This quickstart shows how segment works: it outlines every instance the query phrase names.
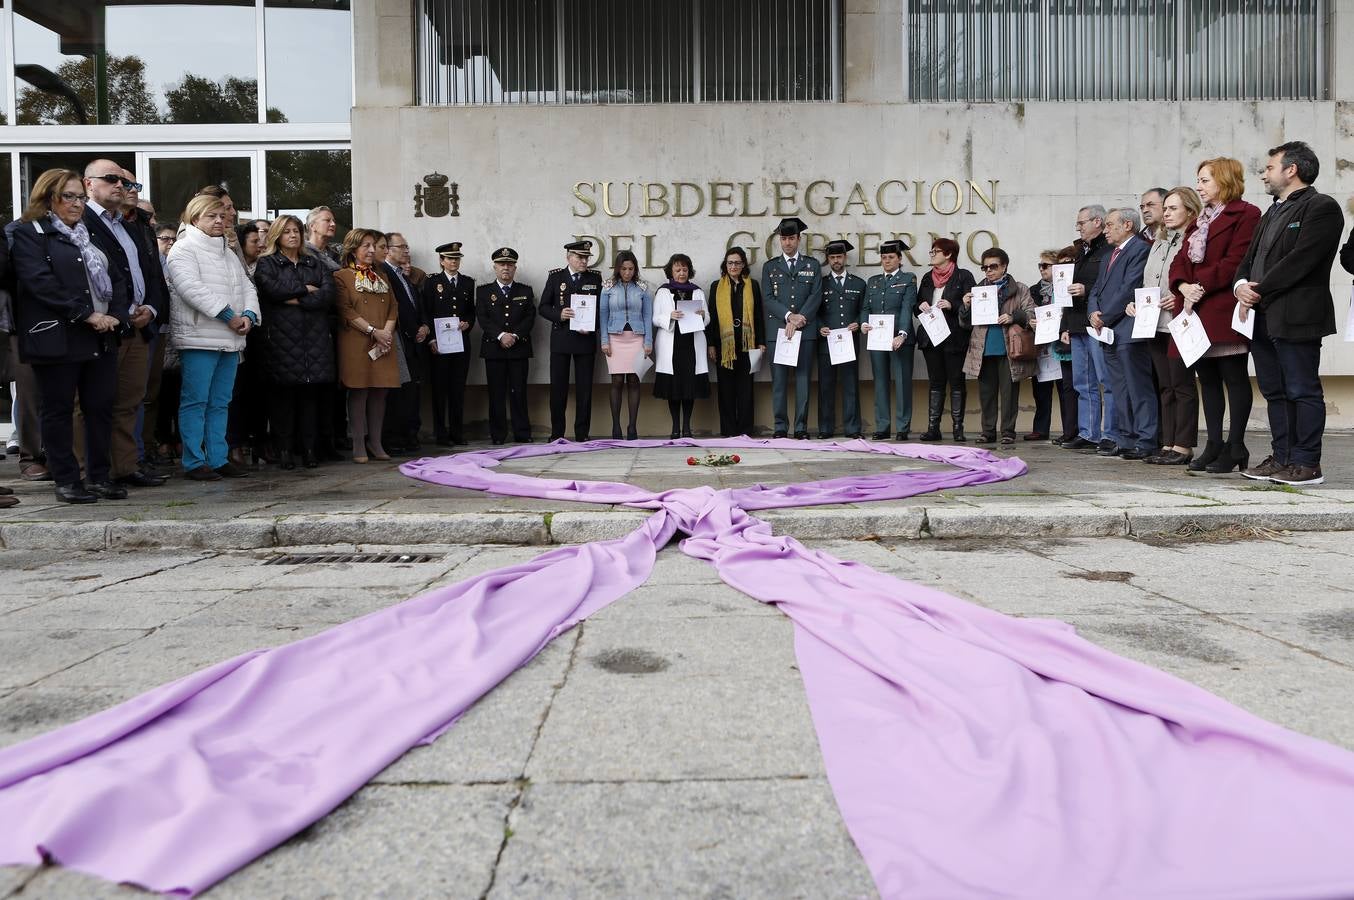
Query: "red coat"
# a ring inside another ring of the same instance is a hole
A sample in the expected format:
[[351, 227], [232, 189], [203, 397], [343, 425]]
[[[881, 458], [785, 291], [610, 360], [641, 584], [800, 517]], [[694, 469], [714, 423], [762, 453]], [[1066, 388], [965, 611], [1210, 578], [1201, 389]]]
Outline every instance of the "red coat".
[[[1232, 292], [1238, 269], [1247, 252], [1262, 213], [1255, 205], [1239, 199], [1228, 203], [1211, 222], [1203, 260], [1197, 264], [1191, 261], [1188, 254], [1190, 237], [1197, 231], [1197, 223], [1192, 223], [1186, 230], [1180, 252], [1176, 254], [1169, 273], [1170, 290], [1179, 297], [1179, 284], [1201, 284], [1205, 294], [1193, 307], [1213, 344], [1245, 342], [1245, 338], [1231, 328], [1232, 314], [1237, 301]], [[1176, 353], [1172, 343], [1171, 352]]]

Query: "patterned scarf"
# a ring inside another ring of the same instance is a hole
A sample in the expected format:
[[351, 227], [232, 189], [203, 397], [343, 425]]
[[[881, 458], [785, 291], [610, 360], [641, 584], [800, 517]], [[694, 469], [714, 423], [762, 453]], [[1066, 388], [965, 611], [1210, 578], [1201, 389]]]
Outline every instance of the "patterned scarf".
[[948, 260], [945, 264], [932, 268], [932, 275], [933, 285], [936, 290], [942, 290], [950, 278], [956, 270], [956, 263], [952, 260]]
[[79, 249], [91, 284], [100, 299], [105, 305], [111, 300], [112, 292], [111, 278], [107, 270], [106, 260], [102, 253], [92, 246], [88, 231], [83, 222], [78, 222], [74, 228], [69, 227], [53, 213], [49, 213], [50, 222], [57, 231], [71, 240]]
[[1201, 263], [1204, 259], [1208, 234], [1211, 221], [1215, 219], [1225, 206], [1220, 203], [1214, 203], [1203, 210], [1196, 220], [1196, 229], [1189, 238], [1187, 251], [1189, 259], [1194, 263]]
[[354, 285], [357, 292], [361, 292], [381, 294], [389, 292], [389, 285], [369, 266], [363, 266], [355, 262], [349, 265], [356, 273]]
[[733, 370], [735, 360], [739, 350], [747, 351], [752, 349], [754, 308], [752, 288], [749, 279], [743, 278], [741, 286], [741, 295], [742, 347], [736, 347], [733, 337], [734, 330], [732, 305], [732, 284], [729, 276], [722, 276], [716, 288], [716, 312], [720, 321], [720, 364], [722, 368]]

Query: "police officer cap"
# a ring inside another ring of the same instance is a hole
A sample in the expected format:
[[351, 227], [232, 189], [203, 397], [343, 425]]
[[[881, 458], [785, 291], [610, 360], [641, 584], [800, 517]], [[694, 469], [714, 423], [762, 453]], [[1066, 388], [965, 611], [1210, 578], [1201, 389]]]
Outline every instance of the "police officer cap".
[[900, 240], [890, 240], [882, 243], [879, 251], [881, 254], [890, 253], [901, 255], [910, 248], [908, 244]]
[[789, 217], [782, 219], [777, 228], [777, 233], [782, 236], [791, 236], [796, 235], [807, 230], [807, 226], [799, 217]]
[[518, 262], [519, 254], [513, 249], [509, 247], [503, 247], [493, 251], [492, 258], [492, 262], [497, 263], [503, 262], [505, 263], [509, 262], [514, 263]]
[[580, 240], [564, 244], [564, 248], [571, 253], [578, 254], [589, 258], [592, 254], [591, 247], [593, 243], [589, 240]]
[[853, 244], [845, 240], [835, 240], [828, 243], [825, 252], [826, 255], [840, 254], [845, 254], [855, 249]]
[[443, 257], [460, 259], [463, 255], [461, 251], [462, 242], [449, 242], [438, 246], [435, 251], [438, 255]]

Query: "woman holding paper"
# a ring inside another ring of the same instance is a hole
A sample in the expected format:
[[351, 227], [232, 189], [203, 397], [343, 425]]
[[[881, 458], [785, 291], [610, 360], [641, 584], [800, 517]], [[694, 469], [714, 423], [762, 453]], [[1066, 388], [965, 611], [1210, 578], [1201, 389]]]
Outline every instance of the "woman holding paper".
[[[1197, 439], [1199, 402], [1194, 376], [1179, 356], [1169, 354], [1172, 340], [1167, 323], [1181, 308], [1180, 298], [1171, 292], [1169, 278], [1171, 266], [1184, 244], [1184, 233], [1202, 211], [1202, 202], [1196, 192], [1188, 187], [1176, 187], [1163, 201], [1163, 222], [1145, 265], [1143, 288], [1161, 288], [1161, 311], [1158, 332], [1150, 347], [1157, 382], [1160, 402], [1161, 451], [1144, 461], [1154, 465], [1187, 465], [1192, 459]], [[1129, 314], [1136, 317], [1137, 309], [1130, 303]]]
[[[998, 400], [1000, 396], [1001, 444], [1014, 444], [1020, 381], [1034, 373], [1034, 362], [1009, 360], [1007, 353], [1007, 329], [1026, 327], [1036, 305], [1027, 286], [1008, 277], [1009, 255], [995, 246], [984, 253], [981, 261], [984, 278], [977, 287], [996, 287], [998, 313], [995, 325], [972, 324], [963, 372], [979, 380], [982, 428], [978, 443], [996, 442], [999, 413]], [[963, 296], [959, 314], [960, 323], [968, 328], [975, 318], [975, 292], [971, 290]]]
[[310, 469], [318, 465], [315, 445], [317, 425], [316, 414], [321, 386], [335, 381], [335, 352], [328, 317], [334, 303], [335, 281], [315, 256], [303, 251], [303, 225], [295, 215], [281, 215], [269, 228], [263, 253], [257, 260], [254, 277], [260, 304], [269, 323], [263, 334], [265, 372], [269, 382], [269, 416], [281, 469], [295, 468], [293, 453], [299, 447], [303, 465]]
[[637, 440], [637, 419], [640, 396], [640, 362], [653, 354], [652, 298], [645, 285], [637, 280], [639, 268], [637, 257], [630, 250], [623, 250], [616, 255], [612, 282], [603, 289], [599, 303], [601, 330], [601, 349], [606, 358], [611, 381], [610, 404], [613, 423], [612, 439], [621, 439], [620, 413], [622, 393], [627, 393], [629, 418], [627, 440]]
[[714, 302], [705, 332], [709, 362], [717, 365], [717, 391], [721, 436], [730, 437], [753, 434], [753, 374], [751, 368], [751, 351], [765, 352], [764, 312], [760, 286], [757, 280], [748, 276], [747, 257], [742, 247], [732, 247], [726, 253], [721, 268], [721, 277], [709, 287]]
[[[690, 279], [695, 273], [690, 257], [681, 253], [674, 253], [662, 270], [668, 280], [656, 293], [653, 301], [654, 345], [656, 364], [654, 396], [667, 400], [672, 420], [672, 438], [692, 437], [691, 418], [695, 399], [709, 397], [706, 336], [704, 330], [710, 318], [705, 295]], [[692, 319], [686, 324], [681, 324], [684, 318]]]
[[[1022, 437], [1024, 441], [1046, 440], [1051, 430], [1051, 419], [1053, 390], [1059, 379], [1039, 381], [1037, 372], [1032, 384], [1035, 406], [1032, 431]], [[1041, 252], [1038, 267], [1040, 279], [1031, 286], [1031, 295], [1036, 307], [1040, 308], [1039, 316], [1051, 310], [1054, 317], [1060, 319], [1060, 311], [1054, 307], [1054, 287], [1052, 279], [1052, 268], [1057, 262], [1058, 250], [1049, 249]], [[1046, 344], [1042, 346], [1041, 351], [1053, 352], [1053, 348], [1058, 342], [1054, 340], [1053, 345]], [[1064, 421], [1064, 431], [1068, 430]]]
[[336, 286], [336, 304], [341, 325], [338, 341], [338, 364], [340, 380], [349, 391], [348, 408], [353, 450], [353, 463], [367, 463], [369, 455], [381, 461], [390, 459], [381, 442], [387, 390], [400, 387], [400, 372], [395, 353], [395, 331], [398, 313], [396, 300], [384, 275], [375, 267], [377, 243], [385, 241], [383, 233], [358, 227], [345, 236], [340, 260], [343, 267], [332, 275]]
[[947, 385], [949, 390], [954, 442], [964, 442], [964, 416], [966, 401], [966, 387], [963, 368], [969, 341], [968, 328], [960, 323], [959, 312], [961, 299], [977, 283], [974, 275], [966, 269], [958, 268], [956, 262], [960, 249], [957, 242], [949, 238], [937, 238], [932, 245], [929, 258], [930, 270], [922, 276], [918, 289], [918, 314], [928, 314], [933, 309], [943, 315], [951, 334], [937, 346], [930, 337], [925, 327], [917, 328], [918, 342], [925, 360], [928, 374], [928, 428], [919, 438], [923, 441], [941, 440], [940, 423], [944, 410]]
[[[1176, 254], [1169, 271], [1170, 290], [1183, 299], [1184, 320], [1174, 324], [1184, 330], [1198, 324], [1210, 344], [1197, 361], [1186, 358], [1198, 376], [1208, 440], [1202, 453], [1189, 464], [1189, 470], [1218, 474], [1247, 467], [1250, 457], [1244, 442], [1246, 424], [1254, 401], [1246, 363], [1250, 344], [1230, 326], [1236, 301], [1232, 292], [1235, 276], [1262, 215], [1258, 208], [1240, 199], [1244, 191], [1244, 168], [1238, 160], [1227, 158], [1206, 159], [1197, 169], [1197, 189], [1204, 206], [1200, 214], [1184, 231], [1182, 250]], [[1228, 438], [1223, 442], [1222, 423], [1224, 408], [1230, 411]], [[1182, 356], [1178, 340], [1168, 351], [1175, 357]]]

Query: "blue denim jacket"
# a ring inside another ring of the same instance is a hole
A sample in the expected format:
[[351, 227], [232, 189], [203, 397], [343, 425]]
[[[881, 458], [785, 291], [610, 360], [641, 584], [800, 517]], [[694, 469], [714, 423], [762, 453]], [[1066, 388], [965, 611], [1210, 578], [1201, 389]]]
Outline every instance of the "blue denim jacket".
[[627, 320], [635, 333], [642, 335], [645, 348], [653, 346], [652, 320], [652, 295], [636, 282], [624, 283], [617, 282], [602, 292], [600, 303], [600, 322], [604, 324], [600, 338], [601, 346], [609, 346], [609, 333], [623, 333]]

